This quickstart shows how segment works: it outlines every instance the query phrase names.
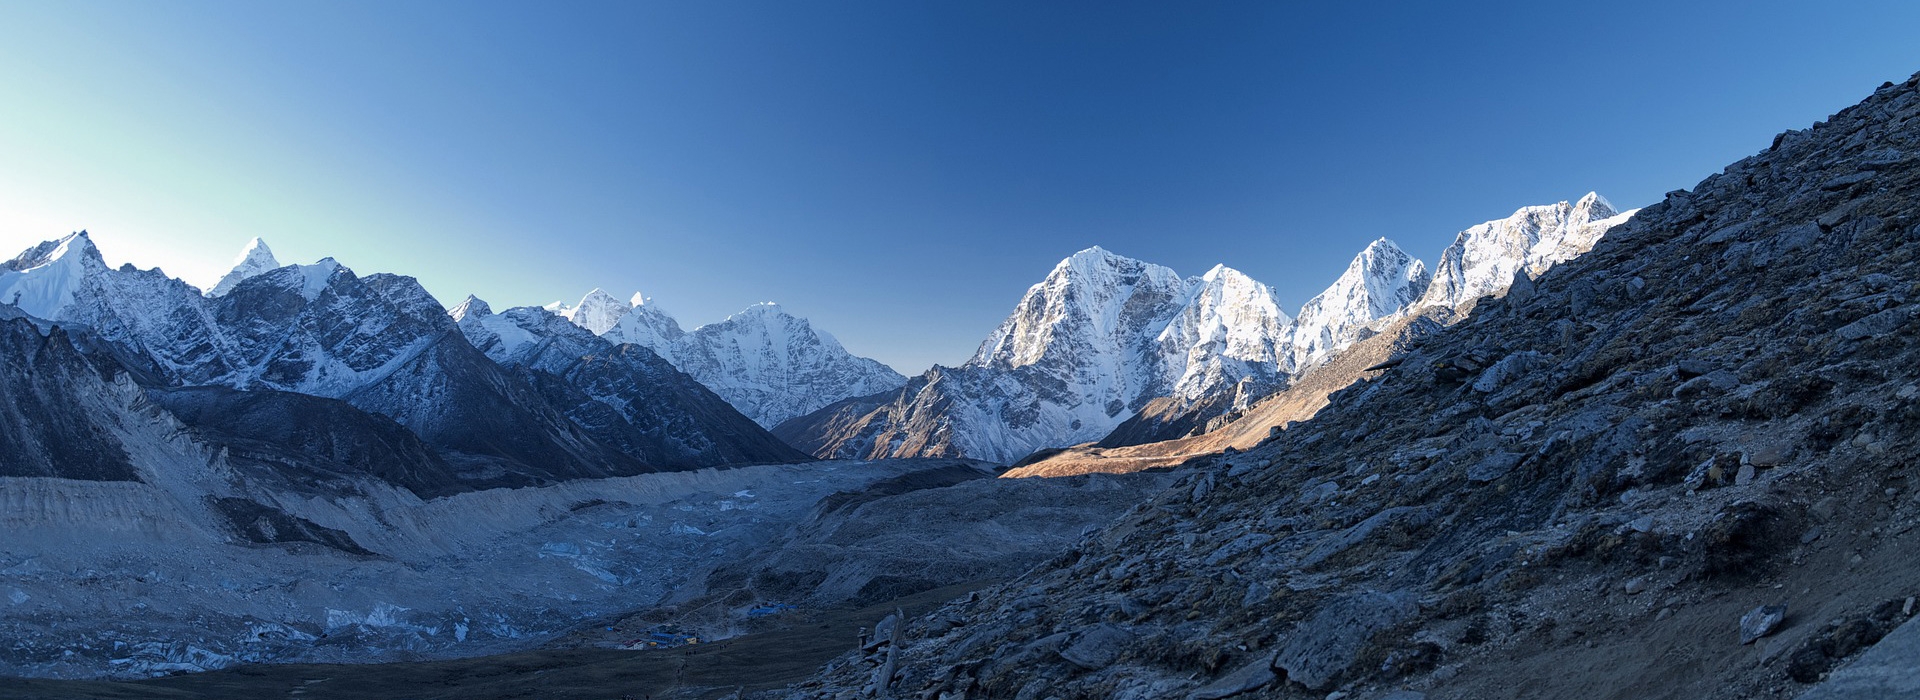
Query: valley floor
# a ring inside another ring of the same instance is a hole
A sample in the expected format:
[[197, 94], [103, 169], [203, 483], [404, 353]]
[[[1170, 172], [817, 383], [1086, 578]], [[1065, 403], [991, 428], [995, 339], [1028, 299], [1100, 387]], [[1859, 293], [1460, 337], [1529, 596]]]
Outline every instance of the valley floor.
[[742, 690], [748, 693], [782, 688], [815, 673], [827, 661], [856, 647], [859, 632], [899, 608], [916, 616], [979, 587], [978, 583], [949, 586], [855, 609], [787, 612], [774, 627], [715, 643], [668, 649], [627, 651], [599, 648], [552, 648], [509, 654], [445, 661], [375, 664], [263, 664], [142, 681], [83, 681], [15, 679], [0, 680], [0, 697], [22, 700], [194, 700], [222, 698], [284, 697], [310, 700], [388, 698], [485, 700], [495, 698], [667, 699], [724, 698]]

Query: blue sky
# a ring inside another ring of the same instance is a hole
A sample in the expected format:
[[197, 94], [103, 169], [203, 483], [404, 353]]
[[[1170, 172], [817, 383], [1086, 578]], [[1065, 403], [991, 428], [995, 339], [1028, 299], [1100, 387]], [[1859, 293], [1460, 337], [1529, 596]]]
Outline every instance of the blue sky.
[[218, 275], [250, 236], [264, 236], [286, 263], [333, 256], [359, 271], [410, 273], [447, 304], [475, 292], [498, 307], [576, 298], [597, 285], [622, 296], [641, 289], [691, 327], [773, 299], [837, 335], [850, 348], [914, 374], [933, 362], [959, 363], [1057, 259], [1094, 244], [1196, 275], [1220, 261], [1273, 285], [1294, 308], [1325, 286], [1369, 239], [1387, 235], [1430, 262], [1460, 228], [1597, 189], [1623, 208], [1648, 204], [1766, 146], [1777, 131], [1804, 127], [1920, 69], [1920, 3], [1121, 3], [725, 2], [463, 3], [0, 2], [0, 246], [10, 251], [83, 227], [92, 230], [108, 256], [204, 283]]

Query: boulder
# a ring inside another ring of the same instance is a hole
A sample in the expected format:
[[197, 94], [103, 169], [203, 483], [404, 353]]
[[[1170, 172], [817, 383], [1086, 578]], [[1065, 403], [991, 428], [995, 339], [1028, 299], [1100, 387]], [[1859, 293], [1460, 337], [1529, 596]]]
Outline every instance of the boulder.
[[1785, 617], [1786, 609], [1785, 605], [1770, 605], [1757, 607], [1742, 617], [1739, 626], [1741, 645], [1750, 644], [1776, 630]]
[[1467, 470], [1467, 476], [1470, 481], [1479, 482], [1490, 482], [1496, 480], [1509, 473], [1524, 460], [1525, 455], [1519, 453], [1505, 452], [1494, 452], [1477, 462]]
[[1244, 665], [1195, 691], [1189, 695], [1190, 700], [1217, 700], [1230, 697], [1258, 689], [1274, 681], [1277, 677], [1273, 669], [1273, 658], [1269, 655], [1264, 655]]
[[1722, 393], [1737, 388], [1740, 384], [1739, 379], [1730, 372], [1723, 370], [1715, 370], [1684, 382], [1673, 390], [1672, 397], [1680, 399], [1688, 399], [1711, 393]]
[[1314, 690], [1325, 690], [1341, 677], [1371, 645], [1374, 634], [1399, 624], [1412, 617], [1418, 609], [1413, 596], [1405, 592], [1387, 593], [1364, 591], [1357, 594], [1330, 600], [1312, 617], [1296, 626], [1274, 659], [1273, 667], [1286, 671], [1287, 678]]
[[1133, 638], [1133, 634], [1113, 624], [1100, 624], [1092, 627], [1080, 634], [1079, 638], [1060, 652], [1060, 656], [1075, 665], [1088, 670], [1098, 670], [1112, 664], [1120, 655], [1124, 648]]

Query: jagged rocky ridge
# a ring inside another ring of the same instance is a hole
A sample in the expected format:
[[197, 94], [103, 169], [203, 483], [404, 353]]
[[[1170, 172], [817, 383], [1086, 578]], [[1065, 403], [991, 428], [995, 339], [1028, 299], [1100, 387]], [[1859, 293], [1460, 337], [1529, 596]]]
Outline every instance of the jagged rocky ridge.
[[517, 369], [554, 404], [597, 439], [652, 464], [677, 466], [778, 461], [807, 461], [807, 457], [771, 435], [710, 390], [645, 347], [623, 343], [618, 345], [542, 308], [522, 307], [491, 315], [479, 300], [471, 299], [459, 309], [459, 325], [470, 342], [497, 363]]
[[769, 428], [842, 399], [890, 390], [903, 384], [906, 378], [881, 362], [849, 353], [835, 337], [770, 302], [757, 304], [718, 323], [702, 325], [691, 331], [683, 330], [676, 319], [656, 303], [638, 293], [625, 303], [597, 288], [573, 306], [555, 302], [545, 308], [610, 341], [647, 347], [708, 387], [748, 417]]
[[[411, 278], [387, 274], [360, 276], [329, 258], [314, 264], [258, 269], [274, 261], [257, 239], [224, 281], [223, 293], [211, 297], [156, 270], [109, 269], [84, 232], [32, 248], [0, 268], [0, 296], [22, 313], [71, 330], [93, 352], [111, 360], [142, 384], [158, 390], [220, 385], [249, 392], [273, 391], [332, 399], [400, 423], [427, 443], [457, 479], [428, 490], [440, 492], [733, 463], [788, 461], [802, 457], [753, 425], [744, 430], [730, 408], [700, 402], [707, 394], [694, 383], [641, 362], [628, 363], [622, 401], [651, 408], [614, 417], [583, 409], [579, 390], [541, 370], [512, 369], [492, 361], [472, 346], [446, 311]], [[221, 411], [199, 414], [204, 420], [259, 421], [235, 410], [267, 410], [268, 402], [223, 402]]]
[[1360, 252], [1338, 279], [1291, 318], [1266, 286], [1222, 265], [1197, 278], [1183, 279], [1169, 269], [1092, 248], [1065, 259], [1025, 297], [970, 361], [957, 368], [937, 367], [894, 392], [849, 399], [775, 427], [775, 434], [818, 457], [963, 456], [1009, 462], [1040, 450], [1096, 441], [1104, 448], [1174, 439], [1223, 425], [1303, 373], [1407, 314], [1466, 305], [1481, 296], [1504, 289], [1520, 271], [1531, 277], [1588, 249], [1608, 228], [1628, 219], [1592, 192], [1577, 202], [1526, 208], [1462, 232], [1442, 255], [1439, 275], [1383, 237]]
[[1554, 265], [1568, 261], [1592, 248], [1605, 232], [1625, 221], [1633, 212], [1616, 212], [1611, 204], [1594, 192], [1573, 203], [1526, 207], [1504, 219], [1486, 222], [1461, 232], [1443, 252], [1416, 306], [1455, 309], [1476, 299], [1505, 289], [1520, 272], [1535, 278]]
[[[1919, 450], [1920, 349], [1913, 332], [1920, 273], [1920, 75], [1806, 130], [1783, 133], [1770, 148], [1652, 206], [1613, 230], [1589, 253], [1476, 305], [1467, 320], [1429, 336], [1395, 364], [1340, 392], [1315, 418], [1250, 450], [1195, 461], [1172, 488], [1025, 577], [898, 626], [887, 655], [847, 655], [790, 696], [1100, 697], [1459, 698], [1791, 698], [1916, 612], [1910, 560], [1920, 549], [1920, 502], [1906, 457]], [[1910, 675], [1884, 677], [1854, 697], [1886, 697]], [[1784, 604], [1786, 621], [1762, 627], [1760, 608]]]

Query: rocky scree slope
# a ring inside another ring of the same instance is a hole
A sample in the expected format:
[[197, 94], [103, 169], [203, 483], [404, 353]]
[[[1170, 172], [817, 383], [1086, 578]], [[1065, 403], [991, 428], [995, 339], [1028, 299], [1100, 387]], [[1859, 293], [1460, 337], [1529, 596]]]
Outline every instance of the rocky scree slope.
[[[895, 643], [875, 656], [846, 656], [790, 696], [1099, 697], [1324, 697], [1334, 690], [1355, 698], [1791, 698], [1916, 611], [1910, 560], [1920, 549], [1920, 489], [1906, 457], [1920, 450], [1920, 345], [1914, 332], [1920, 277], [1920, 75], [1806, 129], [1782, 134], [1770, 148], [1644, 210], [1581, 257], [1474, 309], [1469, 319], [1431, 336], [1383, 375], [1338, 392], [1315, 419], [1251, 450], [1189, 464], [1177, 485], [1023, 578], [899, 626]], [[1784, 620], [1761, 612], [1784, 604]]]
[[[1380, 328], [1378, 333], [1330, 356], [1328, 360], [1291, 379], [1285, 387], [1243, 409], [1227, 411], [1204, 425], [1193, 424], [1194, 414], [1179, 412], [1177, 405], [1170, 414], [1155, 414], [1159, 399], [1098, 443], [1040, 452], [1013, 465], [1004, 476], [1015, 478], [1037, 476], [1058, 477], [1092, 473], [1122, 474], [1160, 467], [1176, 467], [1200, 455], [1251, 449], [1281, 431], [1308, 420], [1325, 407], [1333, 394], [1359, 381], [1380, 376], [1421, 339], [1445, 326], [1427, 314], [1404, 316]], [[1170, 429], [1192, 434], [1172, 439], [1154, 440], [1150, 437]], [[1127, 432], [1138, 425], [1144, 436]], [[1440, 312], [1450, 317], [1451, 309]]]

